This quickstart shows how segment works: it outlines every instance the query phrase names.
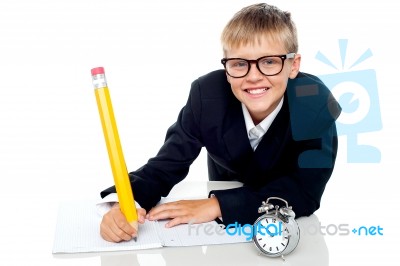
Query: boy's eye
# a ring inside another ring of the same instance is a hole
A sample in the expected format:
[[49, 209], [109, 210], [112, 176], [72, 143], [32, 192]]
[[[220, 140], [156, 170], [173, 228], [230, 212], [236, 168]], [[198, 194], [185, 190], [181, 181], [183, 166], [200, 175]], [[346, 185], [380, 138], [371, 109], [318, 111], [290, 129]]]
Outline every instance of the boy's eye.
[[247, 67], [248, 63], [246, 61], [242, 60], [232, 60], [232, 62], [230, 62], [230, 67], [235, 68], [242, 68]]
[[279, 63], [277, 59], [275, 58], [265, 58], [260, 61], [260, 65], [267, 66], [269, 66], [274, 65]]

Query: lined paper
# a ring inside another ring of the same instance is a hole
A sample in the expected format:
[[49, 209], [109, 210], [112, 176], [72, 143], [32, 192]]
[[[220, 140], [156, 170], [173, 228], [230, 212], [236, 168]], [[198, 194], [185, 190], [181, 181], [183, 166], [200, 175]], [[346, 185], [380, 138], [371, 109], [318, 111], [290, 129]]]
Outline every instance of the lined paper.
[[58, 213], [53, 252], [54, 254], [61, 253], [74, 253], [95, 252], [116, 251], [137, 250], [159, 248], [166, 246], [176, 247], [183, 246], [209, 245], [247, 242], [244, 235], [229, 236], [224, 230], [215, 231], [219, 225], [215, 221], [201, 224], [184, 224], [169, 228], [164, 228], [168, 220], [158, 221], [147, 221], [143, 224], [139, 224], [139, 234], [136, 243], [134, 240], [115, 243], [106, 241], [100, 236], [99, 229], [101, 218], [97, 213], [96, 202], [92, 201], [76, 201], [74, 202], [64, 202], [60, 204]]
[[135, 250], [155, 248], [162, 247], [161, 241], [158, 236], [155, 223], [147, 223], [139, 225], [139, 235], [136, 243], [134, 240], [117, 243], [108, 242], [100, 236], [100, 227], [101, 218], [97, 213], [95, 201], [79, 201], [77, 202], [64, 202], [60, 204], [58, 214], [53, 249], [53, 253], [70, 253], [91, 252], [112, 251]]

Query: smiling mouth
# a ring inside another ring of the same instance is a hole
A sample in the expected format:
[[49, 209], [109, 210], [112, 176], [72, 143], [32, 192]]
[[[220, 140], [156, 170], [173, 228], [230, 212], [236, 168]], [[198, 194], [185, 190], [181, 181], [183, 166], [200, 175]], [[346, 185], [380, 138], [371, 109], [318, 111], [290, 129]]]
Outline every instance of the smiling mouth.
[[246, 92], [250, 94], [255, 95], [261, 94], [265, 92], [270, 88], [266, 87], [265, 88], [251, 89], [245, 89]]

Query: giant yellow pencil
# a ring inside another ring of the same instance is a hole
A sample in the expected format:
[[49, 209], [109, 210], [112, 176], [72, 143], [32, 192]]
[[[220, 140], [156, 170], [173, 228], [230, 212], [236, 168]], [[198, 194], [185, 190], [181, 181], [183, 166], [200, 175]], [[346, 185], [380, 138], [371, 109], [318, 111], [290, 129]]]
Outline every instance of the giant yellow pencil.
[[107, 148], [115, 185], [122, 213], [124, 214], [127, 220], [137, 231], [138, 227], [137, 219], [138, 219], [131, 186], [120, 141], [116, 123], [109, 91], [105, 77], [104, 67], [98, 67], [91, 70], [93, 84], [95, 88], [95, 94], [97, 103], [102, 126]]

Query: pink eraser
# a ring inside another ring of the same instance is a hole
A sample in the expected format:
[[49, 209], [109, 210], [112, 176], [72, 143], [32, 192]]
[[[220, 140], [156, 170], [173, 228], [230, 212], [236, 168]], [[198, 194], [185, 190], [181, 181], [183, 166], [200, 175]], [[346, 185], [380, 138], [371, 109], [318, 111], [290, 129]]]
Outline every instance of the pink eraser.
[[102, 67], [96, 67], [98, 68], [93, 68], [91, 71], [92, 77], [93, 75], [104, 74], [104, 68]]

